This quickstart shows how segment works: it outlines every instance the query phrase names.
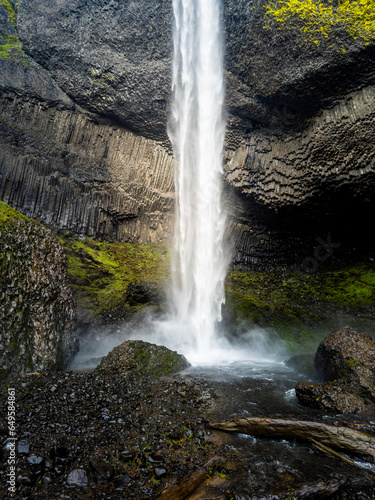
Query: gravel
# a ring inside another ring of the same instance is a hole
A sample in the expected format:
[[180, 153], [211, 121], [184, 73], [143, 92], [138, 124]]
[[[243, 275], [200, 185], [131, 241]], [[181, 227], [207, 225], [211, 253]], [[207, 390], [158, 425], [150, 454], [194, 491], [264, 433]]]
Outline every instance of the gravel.
[[[201, 467], [213, 456], [228, 454], [228, 450], [219, 450], [223, 446], [210, 441], [205, 429], [204, 413], [210, 405], [210, 389], [206, 381], [190, 380], [181, 376], [165, 377], [155, 380], [135, 377], [127, 374], [105, 376], [95, 373], [57, 373], [32, 374], [12, 379], [7, 385], [16, 389], [16, 412], [17, 438], [16, 469], [17, 493], [12, 498], [27, 499], [123, 498], [140, 500], [156, 498], [167, 485], [172, 485]], [[7, 387], [1, 393], [1, 412], [3, 417], [0, 422], [1, 454], [0, 474], [3, 479], [0, 488], [0, 498], [11, 498], [5, 480], [8, 470], [9, 446], [7, 420]]]

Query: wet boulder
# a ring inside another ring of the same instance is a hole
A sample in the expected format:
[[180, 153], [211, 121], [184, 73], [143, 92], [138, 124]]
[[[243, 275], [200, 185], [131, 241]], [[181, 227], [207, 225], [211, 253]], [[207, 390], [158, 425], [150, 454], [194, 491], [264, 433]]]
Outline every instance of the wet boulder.
[[4, 376], [21, 374], [25, 372], [58, 369], [66, 364], [78, 349], [78, 337], [75, 331], [76, 305], [69, 285], [67, 259], [59, 241], [50, 230], [12, 209], [0, 201], [0, 374]]
[[127, 372], [132, 373], [138, 376], [156, 378], [165, 375], [179, 372], [189, 367], [190, 364], [184, 356], [163, 346], [160, 346], [142, 341], [126, 341], [116, 347], [106, 356], [100, 362], [96, 370], [102, 373], [122, 373]]
[[329, 335], [319, 346], [314, 360], [315, 368], [323, 383], [315, 384], [301, 383], [296, 386], [296, 395], [302, 405], [340, 412], [357, 412], [366, 409], [375, 409], [375, 341], [369, 336], [352, 328], [345, 326]]
[[375, 401], [375, 342], [370, 336], [346, 326], [329, 335], [319, 346], [315, 358], [315, 367], [324, 382], [331, 382], [335, 380], [341, 380], [345, 381], [359, 394], [363, 397], [371, 399]]

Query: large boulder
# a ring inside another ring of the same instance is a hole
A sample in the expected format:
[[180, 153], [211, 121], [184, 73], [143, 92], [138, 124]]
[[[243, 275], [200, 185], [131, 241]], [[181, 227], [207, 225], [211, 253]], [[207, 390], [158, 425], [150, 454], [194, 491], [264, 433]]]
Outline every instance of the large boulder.
[[296, 386], [296, 394], [301, 404], [312, 407], [341, 412], [355, 412], [367, 408], [373, 408], [375, 404], [375, 342], [370, 336], [346, 326], [329, 335], [319, 346], [315, 358], [315, 367], [323, 382], [318, 384], [301, 383]]
[[184, 356], [163, 346], [160, 346], [146, 342], [132, 340], [134, 341], [126, 341], [116, 347], [105, 357], [101, 361], [96, 369], [102, 373], [130, 373], [138, 376], [156, 378], [165, 375], [179, 372], [189, 367], [190, 364]]
[[69, 285], [67, 270], [67, 260], [59, 240], [47, 229], [40, 224], [25, 217], [0, 202], [0, 370], [2, 375], [17, 375], [25, 372], [60, 368], [66, 364], [78, 348], [78, 339], [74, 330], [75, 326], [76, 308]]
[[321, 376], [324, 382], [331, 382], [338, 379], [345, 381], [363, 397], [375, 400], [375, 342], [370, 336], [352, 328], [345, 326], [329, 335], [319, 346], [315, 358], [315, 366], [317, 371]]

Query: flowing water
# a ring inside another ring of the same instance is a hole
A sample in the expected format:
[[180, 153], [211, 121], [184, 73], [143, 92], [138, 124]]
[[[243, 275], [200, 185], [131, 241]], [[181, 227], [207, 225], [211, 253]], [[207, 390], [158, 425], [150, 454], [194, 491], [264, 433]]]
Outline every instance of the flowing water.
[[174, 22], [174, 50], [172, 84], [173, 98], [169, 132], [175, 156], [176, 215], [175, 236], [176, 255], [173, 265], [173, 285], [172, 290], [173, 312], [172, 317], [163, 327], [165, 332], [169, 330], [174, 338], [177, 334], [183, 341], [183, 351], [196, 360], [206, 360], [216, 346], [217, 334], [217, 324], [221, 319], [221, 307], [224, 300], [224, 282], [228, 260], [225, 254], [223, 239], [225, 224], [225, 214], [221, 204], [222, 178], [222, 156], [225, 127], [223, 116], [224, 88], [221, 18], [221, 5], [219, 0], [173, 0]]

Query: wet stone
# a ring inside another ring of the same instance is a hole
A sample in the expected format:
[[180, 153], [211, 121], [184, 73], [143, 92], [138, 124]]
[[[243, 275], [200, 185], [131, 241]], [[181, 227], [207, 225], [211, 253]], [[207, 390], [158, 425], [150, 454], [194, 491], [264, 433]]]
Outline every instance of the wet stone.
[[25, 439], [18, 441], [17, 451], [18, 449], [18, 454], [23, 454], [28, 455], [30, 450], [30, 447], [29, 440]]
[[126, 474], [123, 475], [115, 479], [113, 482], [115, 489], [119, 491], [123, 490], [130, 482], [131, 481], [130, 477]]
[[112, 478], [114, 474], [114, 471], [113, 467], [109, 464], [105, 462], [98, 463], [94, 461], [91, 461], [89, 465], [92, 472], [92, 475], [95, 481], [99, 484], [106, 484]]
[[28, 457], [27, 462], [33, 467], [40, 467], [44, 465], [44, 461], [45, 461], [44, 457], [35, 455], [30, 455], [32, 456]]
[[167, 474], [167, 473], [166, 469], [162, 468], [155, 468], [155, 477], [158, 479], [160, 479], [166, 476]]
[[88, 478], [85, 470], [81, 469], [75, 469], [69, 473], [67, 479], [67, 483], [69, 486], [73, 486], [84, 487], [88, 485]]
[[133, 460], [135, 456], [135, 452], [132, 450], [125, 450], [120, 453], [120, 455], [121, 459], [125, 461], [129, 461]]
[[22, 471], [17, 477], [17, 483], [19, 484], [26, 485], [30, 485], [33, 483], [32, 476], [29, 471]]
[[152, 455], [149, 455], [148, 459], [150, 463], [160, 464], [164, 463], [164, 459], [160, 456], [155, 454], [150, 454]]

